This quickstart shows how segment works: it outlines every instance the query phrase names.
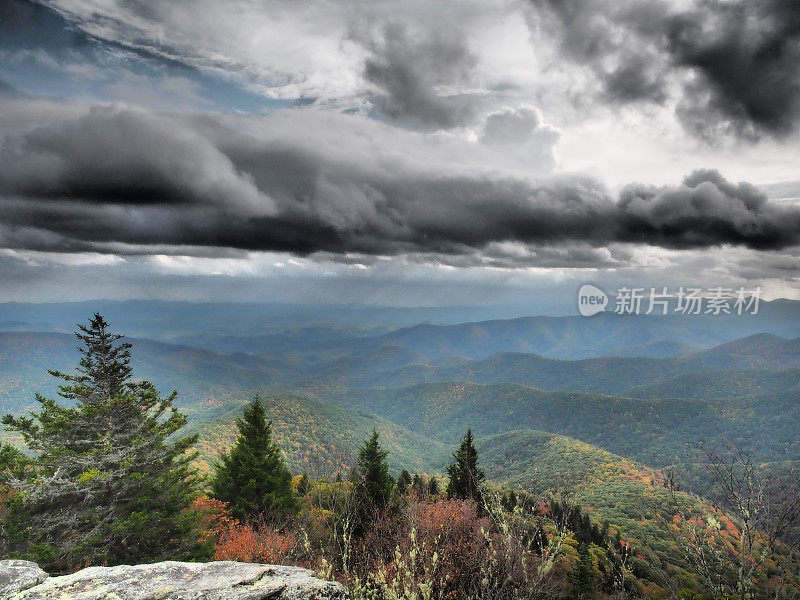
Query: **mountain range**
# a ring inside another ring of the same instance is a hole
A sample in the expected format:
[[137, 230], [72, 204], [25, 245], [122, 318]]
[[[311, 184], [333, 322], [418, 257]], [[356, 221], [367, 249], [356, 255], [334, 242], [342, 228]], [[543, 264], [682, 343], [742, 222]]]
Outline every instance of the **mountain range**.
[[[483, 462], [492, 481], [536, 492], [574, 491], [581, 503], [592, 506], [623, 529], [647, 538], [637, 501], [661, 479], [658, 470], [675, 467], [680, 485], [693, 492], [711, 494], [711, 486], [700, 465], [699, 445], [733, 442], [748, 450], [775, 474], [796, 477], [800, 459], [800, 303], [769, 302], [759, 316], [685, 319], [600, 314], [593, 317], [527, 317], [456, 324], [368, 325], [342, 314], [339, 323], [321, 317], [302, 322], [273, 307], [250, 307], [227, 313], [219, 306], [172, 306], [162, 315], [161, 304], [134, 306], [120, 322], [131, 325], [129, 332], [112, 320], [112, 327], [131, 336], [134, 376], [153, 381], [164, 394], [178, 389], [177, 405], [189, 416], [189, 429], [200, 436], [198, 466], [206, 471], [236, 437], [236, 420], [245, 402], [258, 392], [266, 400], [276, 437], [293, 473], [346, 473], [358, 446], [375, 426], [390, 453], [393, 470], [443, 475], [456, 443], [468, 426], [474, 430]], [[35, 392], [54, 396], [58, 383], [46, 369], [72, 370], [78, 362], [77, 342], [66, 321], [88, 305], [35, 309], [36, 305], [0, 306], [0, 318], [9, 330], [0, 332], [0, 411], [19, 414], [35, 408]], [[272, 314], [246, 328], [246, 320]], [[622, 507], [613, 498], [627, 497]], [[178, 315], [168, 324], [165, 315]]]

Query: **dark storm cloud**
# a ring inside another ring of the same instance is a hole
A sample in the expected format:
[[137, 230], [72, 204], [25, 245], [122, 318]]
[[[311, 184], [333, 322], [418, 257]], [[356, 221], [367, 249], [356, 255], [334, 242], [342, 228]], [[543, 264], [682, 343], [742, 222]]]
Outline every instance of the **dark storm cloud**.
[[[749, 184], [731, 184], [715, 171], [696, 171], [679, 186], [657, 188], [631, 184], [615, 202], [596, 180], [574, 176], [554, 177], [537, 182], [479, 172], [444, 172], [425, 169], [417, 163], [395, 164], [371, 157], [343, 137], [337, 147], [312, 140], [317, 123], [304, 125], [300, 116], [290, 129], [295, 137], [265, 138], [254, 130], [247, 134], [208, 117], [176, 117], [116, 108], [96, 108], [78, 118], [52, 121], [5, 136], [0, 147], [0, 247], [47, 250], [124, 250], [129, 244], [137, 254], [146, 245], [286, 251], [301, 254], [313, 253], [387, 255], [411, 253], [458, 256], [471, 263], [528, 263], [536, 253], [550, 266], [560, 259], [552, 250], [582, 244], [581, 254], [562, 255], [562, 260], [592, 262], [592, 249], [620, 242], [646, 243], [671, 248], [700, 248], [729, 243], [754, 248], [781, 248], [800, 244], [800, 209], [773, 203]], [[362, 119], [373, 136], [394, 136], [390, 129]], [[330, 128], [354, 117], [333, 116]], [[388, 137], [373, 143], [390, 145], [399, 141]]]
[[602, 95], [608, 99], [625, 102], [644, 100], [663, 101], [666, 97], [669, 73], [665, 72], [663, 42], [668, 11], [666, 3], [655, 0], [532, 0], [533, 13], [532, 26], [546, 37], [554, 35], [558, 38], [561, 55], [592, 70], [600, 80]]
[[706, 115], [722, 115], [743, 135], [757, 135], [761, 130], [780, 135], [796, 127], [800, 113], [800, 0], [760, 0], [756, 2], [743, 0], [739, 2], [715, 2], [669, 20], [668, 48], [677, 64], [694, 69], [701, 77], [702, 85], [688, 85], [680, 109], [690, 123], [702, 128]]
[[724, 179], [716, 170], [699, 170], [686, 177], [682, 185], [676, 188], [654, 188], [649, 186], [631, 185], [622, 191], [618, 206], [621, 213], [622, 235], [625, 239], [675, 247], [702, 247], [722, 242], [759, 249], [774, 249], [796, 245], [800, 240], [800, 209], [792, 207], [781, 207], [771, 204], [764, 193], [746, 183], [733, 184]]
[[467, 82], [476, 62], [460, 32], [454, 28], [432, 30], [413, 36], [403, 24], [391, 23], [384, 26], [378, 39], [371, 39], [365, 34], [355, 34], [355, 38], [360, 39], [370, 53], [365, 62], [363, 76], [380, 90], [371, 96], [379, 111], [392, 119], [419, 124], [427, 127], [450, 128], [463, 125], [473, 118], [473, 110], [470, 98], [461, 95], [447, 96], [438, 91], [438, 86], [463, 84]]
[[38, 128], [24, 134], [6, 137], [0, 151], [0, 193], [30, 198], [72, 200], [88, 203], [105, 203], [110, 200], [118, 205], [150, 204], [155, 205], [192, 204], [196, 206], [215, 205], [223, 199], [226, 205], [245, 205], [259, 202], [258, 190], [235, 171], [229, 160], [201, 135], [175, 121], [138, 111], [97, 108], [84, 117]]
[[689, 131], [709, 138], [729, 133], [752, 138], [765, 134], [781, 137], [796, 129], [800, 118], [800, 0], [708, 0], [696, 3], [692, 9], [676, 11], [668, 4], [657, 0], [640, 1], [618, 0], [533, 0], [535, 25], [540, 31], [554, 25], [560, 33], [560, 47], [565, 55], [590, 68], [597, 75], [605, 97], [618, 102], [652, 101], [662, 104], [669, 96], [668, 86], [673, 82], [679, 89], [676, 100], [678, 116]]

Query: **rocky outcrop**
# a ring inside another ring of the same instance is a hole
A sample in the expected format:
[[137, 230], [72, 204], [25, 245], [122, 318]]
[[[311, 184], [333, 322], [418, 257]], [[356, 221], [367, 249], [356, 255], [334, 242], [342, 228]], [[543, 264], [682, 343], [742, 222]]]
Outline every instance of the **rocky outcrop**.
[[345, 600], [348, 596], [340, 584], [319, 579], [310, 570], [294, 567], [228, 562], [195, 563], [167, 562], [132, 566], [91, 567], [66, 576], [49, 577], [36, 564], [25, 561], [8, 560], [0, 562], [0, 600], [103, 600], [112, 598], [116, 600]]
[[0, 599], [10, 598], [16, 593], [33, 587], [41, 583], [49, 576], [34, 563], [18, 560], [6, 560], [0, 562]]

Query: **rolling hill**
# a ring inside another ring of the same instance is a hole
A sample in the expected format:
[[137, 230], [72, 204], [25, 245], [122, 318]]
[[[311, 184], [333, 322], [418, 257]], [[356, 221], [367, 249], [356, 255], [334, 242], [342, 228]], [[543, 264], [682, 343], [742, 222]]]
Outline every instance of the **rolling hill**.
[[573, 437], [636, 460], [660, 466], [691, 463], [697, 460], [697, 445], [701, 442], [721, 442], [724, 437], [754, 451], [761, 461], [792, 460], [800, 458], [800, 440], [796, 437], [800, 426], [800, 403], [793, 391], [747, 397], [700, 400], [687, 398], [645, 399], [569, 392], [551, 392], [516, 384], [483, 384], [451, 382], [418, 385], [398, 390], [379, 389], [352, 390], [336, 395], [326, 395], [327, 401], [352, 410], [369, 410], [425, 436], [435, 436], [453, 443], [469, 426], [480, 436], [497, 434], [516, 429], [536, 429]]
[[491, 384], [498, 383], [517, 383], [548, 390], [557, 390], [631, 396], [631, 391], [640, 386], [695, 372], [750, 369], [784, 369], [800, 365], [800, 339], [789, 340], [769, 334], [760, 334], [687, 355], [658, 358], [634, 357], [605, 357], [577, 360], [553, 359], [534, 354], [503, 352], [478, 360], [452, 359], [448, 362], [442, 359], [422, 361], [417, 354], [417, 359], [391, 369], [378, 369], [342, 370], [330, 375], [323, 372], [314, 379], [314, 383], [335, 387], [360, 388], [405, 387], [419, 383], [462, 381]]
[[[241, 354], [226, 355], [198, 348], [169, 344], [151, 340], [127, 338], [134, 346], [132, 352], [134, 373], [137, 378], [153, 381], [163, 393], [180, 390], [176, 404], [193, 415], [213, 398], [237, 390], [268, 384], [279, 385], [305, 374], [303, 365], [294, 363], [290, 357], [267, 358]], [[47, 368], [70, 372], [75, 368], [80, 356], [76, 348], [78, 341], [73, 334], [18, 332], [0, 332], [0, 412], [26, 411], [35, 405], [34, 396], [36, 391], [50, 397], [56, 393], [58, 381], [47, 373]]]
[[679, 492], [674, 495], [666, 488], [662, 475], [642, 465], [571, 438], [533, 430], [516, 430], [477, 439], [477, 444], [485, 468], [500, 484], [530, 491], [537, 495], [548, 494], [566, 498], [582, 507], [595, 522], [609, 525], [634, 547], [630, 566], [640, 585], [647, 586], [662, 581], [666, 574], [677, 587], [692, 587], [692, 567], [659, 515], [668, 515], [671, 522], [676, 510], [688, 514], [721, 516], [710, 505], [695, 495]]
[[639, 398], [656, 398], [673, 397], [705, 399], [776, 394], [791, 392], [800, 393], [800, 368], [794, 367], [789, 369], [777, 370], [752, 369], [693, 372], [666, 378], [653, 383], [630, 387], [625, 391], [626, 395]]
[[[288, 466], [296, 474], [306, 471], [320, 478], [339, 472], [346, 477], [353, 463], [357, 449], [376, 427], [381, 436], [381, 442], [390, 453], [390, 460], [397, 471], [404, 467], [413, 472], [426, 473], [442, 472], [448, 461], [452, 449], [440, 441], [422, 436], [376, 415], [357, 411], [350, 411], [295, 396], [282, 395], [267, 397], [264, 402], [274, 430], [274, 438], [284, 453]], [[221, 451], [227, 450], [235, 440], [237, 430], [235, 421], [241, 416], [242, 408], [255, 392], [229, 396], [223, 406], [215, 411], [214, 418], [193, 428], [199, 436], [199, 466], [206, 472]]]

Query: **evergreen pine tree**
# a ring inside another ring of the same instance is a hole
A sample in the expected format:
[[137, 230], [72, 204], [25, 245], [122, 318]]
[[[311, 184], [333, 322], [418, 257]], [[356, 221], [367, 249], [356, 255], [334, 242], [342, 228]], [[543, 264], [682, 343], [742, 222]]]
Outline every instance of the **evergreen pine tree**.
[[449, 482], [447, 488], [447, 497], [462, 499], [473, 499], [481, 506], [481, 484], [485, 476], [483, 471], [478, 466], [478, 454], [474, 444], [471, 429], [468, 429], [457, 452], [453, 454], [455, 462], [448, 467]]
[[579, 545], [578, 559], [573, 566], [570, 575], [573, 586], [573, 597], [577, 600], [594, 600], [596, 593], [596, 585], [594, 569], [592, 557], [586, 544]]
[[85, 564], [119, 564], [178, 558], [195, 548], [194, 516], [187, 510], [198, 493], [198, 477], [190, 464], [197, 454], [191, 451], [197, 437], [176, 438], [175, 434], [185, 425], [186, 418], [173, 407], [176, 391], [164, 399], [150, 382], [131, 382], [130, 343], [118, 343], [122, 336], [110, 333], [108, 323], [97, 313], [75, 333], [82, 343], [77, 374], [49, 371], [64, 382], [59, 388], [59, 396], [68, 402], [68, 407], [37, 394], [40, 410], [26, 417], [5, 416], [1, 421], [20, 436], [34, 456], [21, 471], [6, 471], [8, 484], [20, 493], [10, 502], [10, 512], [4, 525], [5, 541], [14, 555], [30, 557], [52, 571], [64, 571]]
[[412, 478], [409, 472], [404, 468], [399, 475], [396, 484], [396, 494], [400, 496], [404, 495], [412, 483]]
[[418, 474], [415, 474], [412, 483], [411, 488], [412, 492], [417, 499], [421, 499], [424, 497], [425, 487], [422, 477]]
[[266, 421], [266, 409], [257, 395], [244, 410], [243, 417], [237, 420], [239, 434], [235, 444], [228, 453], [223, 453], [215, 465], [215, 471], [210, 485], [212, 497], [228, 503], [232, 516], [245, 520], [251, 520], [261, 516], [269, 518], [283, 518], [296, 512], [298, 508], [297, 498], [292, 488], [292, 477], [285, 465], [279, 449], [273, 440], [271, 422]]
[[584, 544], [588, 544], [592, 542], [592, 524], [589, 515], [584, 512], [580, 514], [575, 527], [576, 531], [576, 538], [579, 543]]
[[16, 448], [9, 444], [3, 443], [0, 447], [0, 482], [9, 480], [14, 477], [19, 477], [24, 476], [24, 470], [32, 461]]
[[366, 525], [374, 515], [387, 507], [391, 498], [394, 482], [389, 472], [389, 465], [386, 459], [388, 451], [383, 450], [379, 442], [379, 435], [374, 428], [371, 436], [364, 443], [358, 451], [357, 465], [351, 474], [356, 505], [362, 526]]
[[507, 496], [504, 496], [503, 501], [504, 506], [509, 512], [513, 512], [515, 508], [516, 508], [518, 504], [518, 500], [516, 492], [512, 489]]
[[608, 521], [603, 521], [602, 523], [602, 527], [600, 535], [604, 542], [607, 542], [610, 536], [609, 531], [609, 525]]
[[428, 483], [428, 493], [431, 498], [434, 499], [440, 494], [440, 487], [437, 479], [433, 476], [431, 476]]

